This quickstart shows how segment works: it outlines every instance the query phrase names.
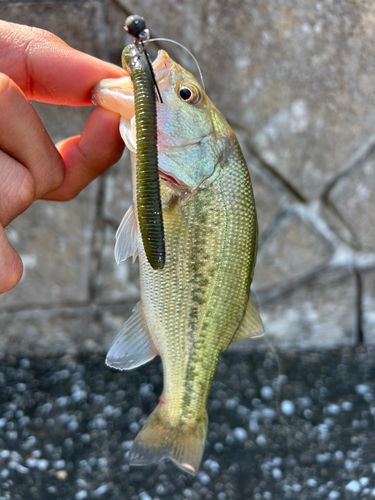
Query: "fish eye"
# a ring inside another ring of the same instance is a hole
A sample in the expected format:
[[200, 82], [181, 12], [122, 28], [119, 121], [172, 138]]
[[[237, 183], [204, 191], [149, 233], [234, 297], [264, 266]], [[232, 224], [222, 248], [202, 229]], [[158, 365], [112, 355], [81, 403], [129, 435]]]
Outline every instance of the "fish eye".
[[201, 96], [199, 90], [192, 86], [183, 85], [179, 87], [178, 94], [180, 98], [180, 99], [190, 104], [195, 104], [199, 102], [201, 98]]

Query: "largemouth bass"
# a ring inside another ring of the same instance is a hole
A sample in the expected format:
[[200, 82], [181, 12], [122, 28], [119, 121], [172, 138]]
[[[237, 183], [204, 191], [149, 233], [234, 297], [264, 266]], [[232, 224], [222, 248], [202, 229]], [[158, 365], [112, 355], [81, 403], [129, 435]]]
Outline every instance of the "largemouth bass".
[[[130, 464], [145, 465], [167, 456], [184, 470], [195, 475], [201, 462], [208, 425], [206, 402], [219, 356], [233, 342], [263, 334], [263, 324], [250, 296], [250, 290], [256, 258], [258, 231], [255, 205], [249, 173], [237, 139], [224, 117], [213, 105], [193, 76], [171, 59], [165, 51], [160, 51], [153, 65], [158, 85], [163, 98], [157, 110], [159, 170], [165, 237], [166, 259], [164, 269], [153, 270], [146, 258], [134, 207], [129, 209], [118, 230], [115, 253], [118, 262], [132, 255], [139, 255], [141, 300], [108, 351], [107, 362], [110, 366], [124, 370], [136, 367], [160, 355], [163, 363], [164, 385], [159, 403], [135, 439], [130, 452]], [[93, 102], [121, 114], [120, 132], [132, 156], [133, 188], [135, 193], [135, 162], [136, 140], [132, 86], [129, 76], [116, 80], [103, 80], [93, 90]]]

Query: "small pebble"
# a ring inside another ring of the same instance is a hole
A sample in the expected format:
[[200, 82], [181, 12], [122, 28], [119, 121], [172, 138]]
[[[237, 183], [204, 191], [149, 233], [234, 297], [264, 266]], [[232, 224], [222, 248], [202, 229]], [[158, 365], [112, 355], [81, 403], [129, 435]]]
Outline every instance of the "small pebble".
[[283, 414], [287, 416], [291, 416], [294, 414], [295, 410], [295, 406], [293, 402], [288, 400], [284, 400], [281, 404], [281, 410]]
[[233, 399], [228, 399], [225, 404], [225, 407], [228, 409], [236, 409], [238, 406], [238, 401], [236, 399], [232, 398]]
[[83, 500], [87, 498], [88, 496], [87, 491], [83, 490], [80, 491], [76, 493], [78, 494], [75, 495], [75, 499], [78, 500]]
[[91, 439], [90, 435], [88, 434], [83, 434], [81, 437], [81, 439], [82, 443], [86, 444], [90, 443]]
[[343, 460], [344, 456], [343, 452], [339, 450], [337, 450], [334, 455], [336, 460]]
[[208, 459], [210, 460], [206, 460], [203, 465], [204, 467], [204, 468], [208, 469], [212, 471], [219, 471], [220, 467], [219, 463], [215, 461]]
[[259, 432], [260, 429], [257, 419], [251, 417], [250, 419], [249, 426], [249, 431], [254, 434], [260, 433]]
[[257, 436], [256, 441], [257, 445], [262, 447], [267, 445], [267, 441], [264, 435], [260, 434], [261, 435]]
[[330, 404], [327, 410], [330, 415], [339, 415], [340, 411], [340, 407], [336, 404]]
[[62, 407], [67, 406], [70, 398], [62, 396], [56, 399], [55, 404], [58, 407]]
[[70, 431], [73, 432], [77, 430], [79, 426], [78, 422], [75, 420], [73, 420], [69, 422], [68, 426], [67, 426]]
[[353, 470], [354, 466], [354, 464], [352, 460], [346, 459], [344, 465], [345, 465], [345, 469], [349, 471]]
[[93, 493], [94, 496], [99, 497], [105, 494], [108, 490], [108, 486], [105, 484], [102, 485], [96, 489]]
[[214, 446], [215, 452], [220, 453], [224, 450], [224, 445], [222, 443], [218, 442], [217, 444], [216, 442]]
[[[105, 429], [107, 426], [107, 421], [100, 417], [96, 417], [94, 421], [94, 424], [97, 429]], [[139, 425], [135, 423], [131, 424], [132, 425], [136, 425], [138, 430], [136, 431], [137, 433], [139, 429]]]
[[282, 479], [282, 472], [279, 468], [275, 468], [273, 469], [272, 470], [272, 474], [274, 478], [274, 479], [278, 480]]
[[66, 465], [65, 460], [59, 460], [55, 462], [54, 461], [53, 467], [58, 470], [60, 469], [64, 469]]
[[146, 492], [141, 492], [139, 495], [139, 499], [142, 500], [152, 500], [152, 497]]
[[133, 440], [127, 440], [129, 441], [124, 441], [121, 445], [121, 447], [125, 450], [130, 450], [131, 447], [133, 443]]
[[328, 496], [329, 500], [335, 500], [339, 498], [340, 498], [340, 496], [339, 492], [338, 492], [334, 490], [332, 490], [329, 494]]
[[309, 409], [305, 409], [307, 410], [304, 410], [304, 416], [307, 420], [311, 420], [313, 416], [313, 412]]
[[261, 412], [263, 418], [270, 420], [272, 420], [276, 419], [277, 415], [276, 411], [270, 408], [263, 408]]
[[68, 475], [67, 471], [65, 470], [59, 470], [55, 472], [55, 475], [56, 479], [63, 481], [67, 479]]
[[30, 366], [30, 362], [29, 360], [24, 358], [20, 360], [20, 367], [25, 370], [27, 370]]
[[201, 484], [206, 485], [210, 483], [211, 481], [210, 477], [205, 473], [204, 472], [200, 472], [197, 474], [197, 478]]
[[33, 457], [31, 457], [26, 459], [26, 464], [29, 468], [33, 468], [36, 467], [38, 460], [35, 458]]
[[347, 484], [345, 488], [349, 491], [355, 493], [359, 493], [361, 489], [360, 483], [358, 481], [352, 480]]
[[351, 402], [347, 401], [346, 401], [342, 403], [341, 406], [343, 410], [348, 412], [352, 410], [353, 406]]
[[9, 467], [15, 470], [19, 473], [21, 474], [25, 474], [29, 473], [29, 469], [16, 462], [13, 461], [9, 463]]
[[8, 469], [3, 469], [0, 473], [0, 477], [3, 479], [7, 479], [9, 477], [10, 473]]
[[97, 462], [98, 462], [98, 467], [101, 468], [107, 467], [108, 463], [108, 459], [106, 457], [103, 457], [99, 458]]
[[360, 384], [355, 387], [356, 392], [360, 395], [364, 395], [370, 391], [370, 387], [364, 384]]
[[239, 441], [245, 441], [248, 437], [248, 435], [245, 429], [238, 427], [239, 428], [235, 428], [234, 433], [234, 437]]
[[41, 471], [46, 471], [49, 465], [49, 461], [45, 459], [40, 459], [36, 461], [36, 467]]
[[72, 388], [72, 400], [76, 402], [84, 400], [87, 398], [87, 394], [86, 390], [81, 389], [78, 385], [74, 385]]
[[132, 422], [129, 426], [129, 430], [134, 434], [136, 434], [138, 433], [140, 429], [140, 425], [136, 422]]
[[308, 407], [312, 406], [312, 401], [310, 397], [301, 397], [297, 399], [297, 403], [301, 406], [305, 408], [310, 408]]
[[315, 488], [317, 485], [317, 483], [315, 479], [314, 479], [311, 478], [307, 480], [307, 486], [311, 488]]
[[262, 387], [260, 392], [262, 398], [268, 400], [272, 400], [274, 396], [274, 391], [271, 387], [267, 386], [263, 386], [265, 387]]

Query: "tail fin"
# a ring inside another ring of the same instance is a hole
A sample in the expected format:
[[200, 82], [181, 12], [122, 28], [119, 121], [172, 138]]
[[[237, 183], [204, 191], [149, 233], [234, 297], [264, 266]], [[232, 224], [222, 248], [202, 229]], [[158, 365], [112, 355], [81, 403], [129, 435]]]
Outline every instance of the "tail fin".
[[148, 418], [144, 426], [135, 439], [129, 454], [130, 465], [147, 465], [157, 461], [164, 457], [170, 458], [179, 468], [193, 475], [196, 474], [200, 465], [204, 449], [208, 421], [206, 415], [203, 421], [198, 422], [194, 425], [172, 426], [165, 420], [160, 411], [161, 405], [159, 404]]

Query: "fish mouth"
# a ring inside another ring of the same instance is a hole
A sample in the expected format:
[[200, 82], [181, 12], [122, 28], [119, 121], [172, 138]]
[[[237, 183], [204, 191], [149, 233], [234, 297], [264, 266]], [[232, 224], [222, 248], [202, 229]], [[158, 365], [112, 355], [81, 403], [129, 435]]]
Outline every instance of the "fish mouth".
[[106, 79], [99, 82], [95, 85], [91, 92], [91, 99], [93, 104], [97, 106], [101, 106], [109, 110], [119, 114], [125, 119], [130, 121], [135, 114], [133, 84], [129, 75], [115, 79]]
[[[135, 114], [134, 101], [134, 93], [133, 84], [130, 75], [119, 78], [103, 80], [97, 83], [92, 90], [91, 95], [91, 100], [94, 105], [103, 107], [119, 114], [126, 120], [130, 121]], [[159, 50], [158, 54], [153, 63], [153, 67], [156, 79], [159, 83], [169, 74], [175, 63], [173, 61], [164, 50]]]
[[165, 74], [169, 73], [172, 69], [175, 63], [169, 56], [166, 51], [162, 50], [158, 50], [158, 54], [152, 64], [155, 75], [157, 80], [161, 80]]

